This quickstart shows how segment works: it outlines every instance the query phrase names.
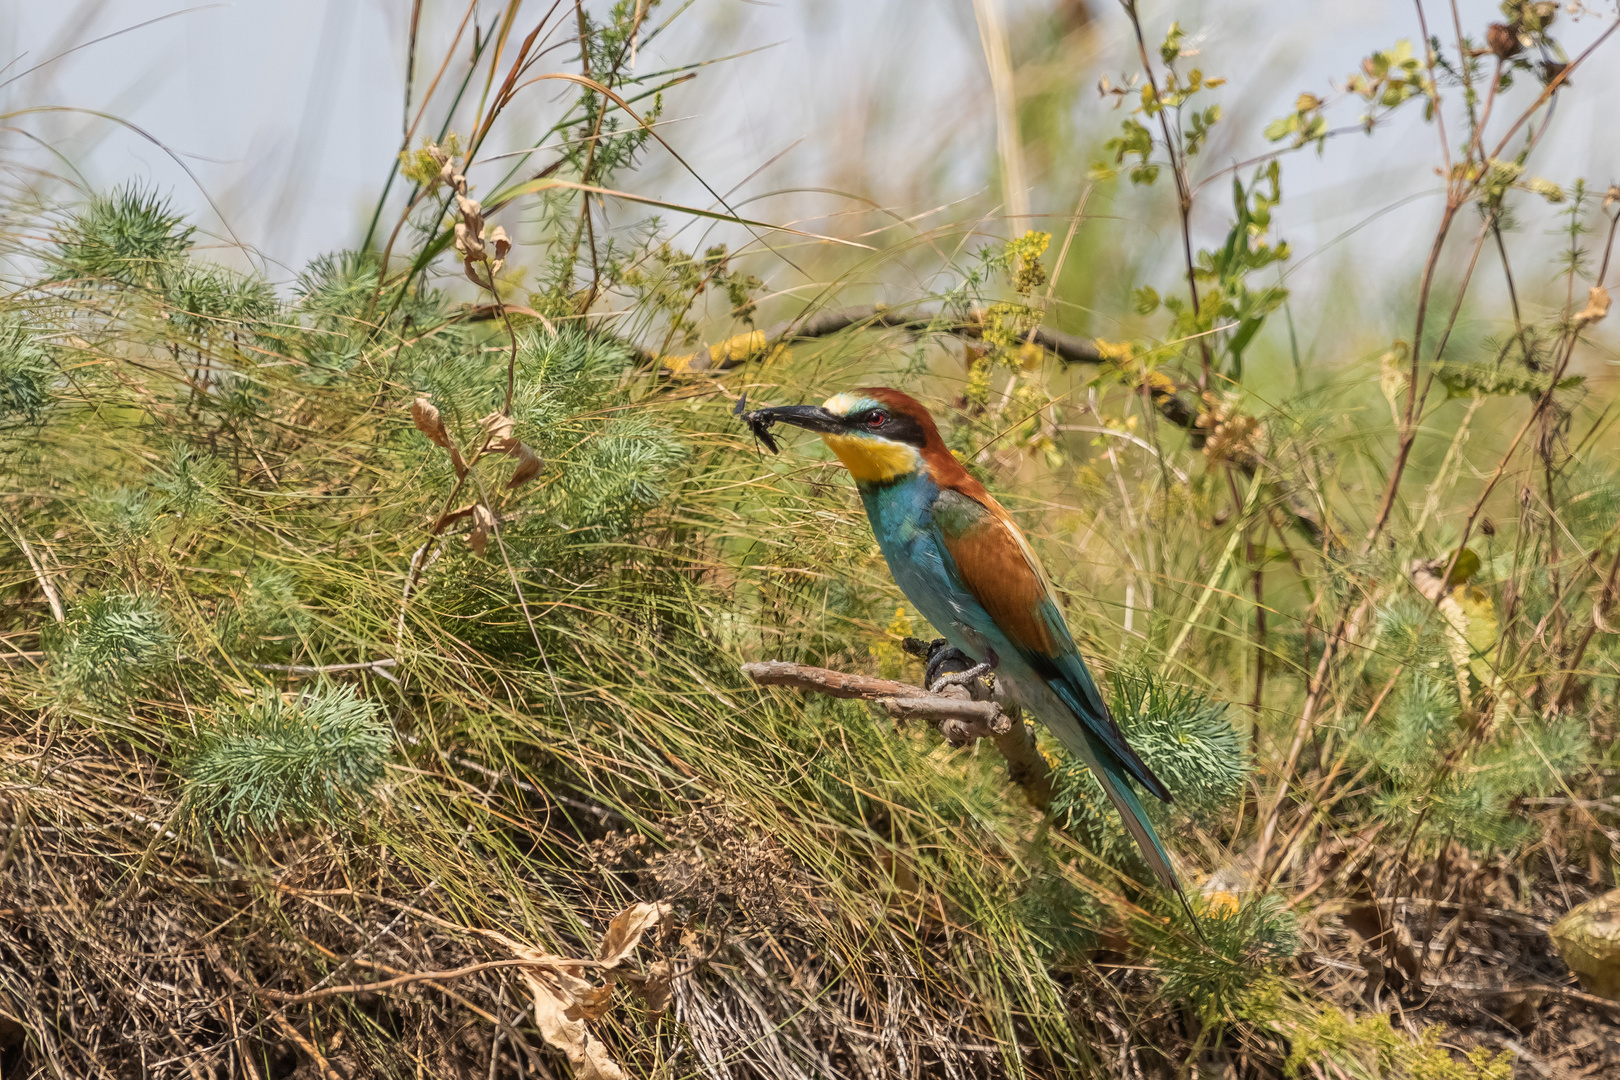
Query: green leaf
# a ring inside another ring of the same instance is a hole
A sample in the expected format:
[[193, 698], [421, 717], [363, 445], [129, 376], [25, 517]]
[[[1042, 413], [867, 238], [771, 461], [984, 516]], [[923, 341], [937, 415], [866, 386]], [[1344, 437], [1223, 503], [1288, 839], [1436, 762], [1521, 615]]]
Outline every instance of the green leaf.
[[1161, 45], [1159, 50], [1162, 61], [1167, 65], [1172, 63], [1180, 56], [1184, 32], [1178, 22], [1172, 22]]

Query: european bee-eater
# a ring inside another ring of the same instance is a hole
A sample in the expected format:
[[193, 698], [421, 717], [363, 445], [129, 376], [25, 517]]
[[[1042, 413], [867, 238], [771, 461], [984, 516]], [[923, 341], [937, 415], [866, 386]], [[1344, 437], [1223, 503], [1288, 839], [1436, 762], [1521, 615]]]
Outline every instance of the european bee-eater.
[[886, 387], [839, 393], [822, 405], [763, 408], [743, 417], [774, 451], [767, 427], [778, 420], [818, 433], [854, 478], [879, 546], [897, 583], [911, 603], [953, 647], [988, 667], [1021, 705], [1045, 722], [1063, 744], [1092, 770], [1163, 885], [1181, 894], [1168, 856], [1131, 785], [1132, 778], [1160, 800], [1172, 801], [1169, 791], [1128, 744], [1111, 715], [1071, 635], [1040, 562], [1006, 510], [973, 478], [945, 445], [929, 412], [909, 395]]

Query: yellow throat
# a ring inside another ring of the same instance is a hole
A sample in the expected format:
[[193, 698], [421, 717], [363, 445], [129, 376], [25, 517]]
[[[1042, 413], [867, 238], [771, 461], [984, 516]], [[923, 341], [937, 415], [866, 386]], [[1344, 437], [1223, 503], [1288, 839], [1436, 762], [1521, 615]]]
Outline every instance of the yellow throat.
[[884, 439], [859, 435], [823, 434], [823, 439], [858, 482], [887, 482], [918, 470], [922, 466], [921, 456], [913, 446]]

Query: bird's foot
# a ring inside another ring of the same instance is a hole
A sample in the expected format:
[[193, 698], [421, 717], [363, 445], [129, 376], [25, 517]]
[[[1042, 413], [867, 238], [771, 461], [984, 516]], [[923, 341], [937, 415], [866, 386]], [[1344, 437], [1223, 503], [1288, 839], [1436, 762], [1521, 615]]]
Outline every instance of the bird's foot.
[[929, 691], [936, 694], [946, 687], [951, 686], [965, 686], [992, 670], [992, 665], [986, 661], [965, 670], [943, 674], [929, 683]]
[[977, 662], [948, 644], [947, 639], [941, 638], [925, 641], [908, 637], [903, 643], [903, 648], [911, 654], [925, 661], [925, 677], [922, 685], [927, 688], [942, 674], [949, 672], [960, 672], [972, 667]]
[[949, 645], [946, 638], [939, 638], [928, 641], [907, 637], [902, 643], [903, 649], [908, 653], [926, 661], [924, 684], [932, 693], [953, 685], [966, 685], [995, 668], [997, 658], [992, 654], [987, 663], [980, 663], [958, 649]]

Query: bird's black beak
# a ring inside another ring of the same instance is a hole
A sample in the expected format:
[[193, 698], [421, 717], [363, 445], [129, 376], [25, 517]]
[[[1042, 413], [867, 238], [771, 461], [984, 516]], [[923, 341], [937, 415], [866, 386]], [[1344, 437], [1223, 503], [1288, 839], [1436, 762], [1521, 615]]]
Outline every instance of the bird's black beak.
[[757, 410], [751, 415], [767, 425], [777, 422], [784, 422], [819, 433], [839, 433], [846, 430], [846, 421], [841, 417], [819, 406], [785, 406]]

